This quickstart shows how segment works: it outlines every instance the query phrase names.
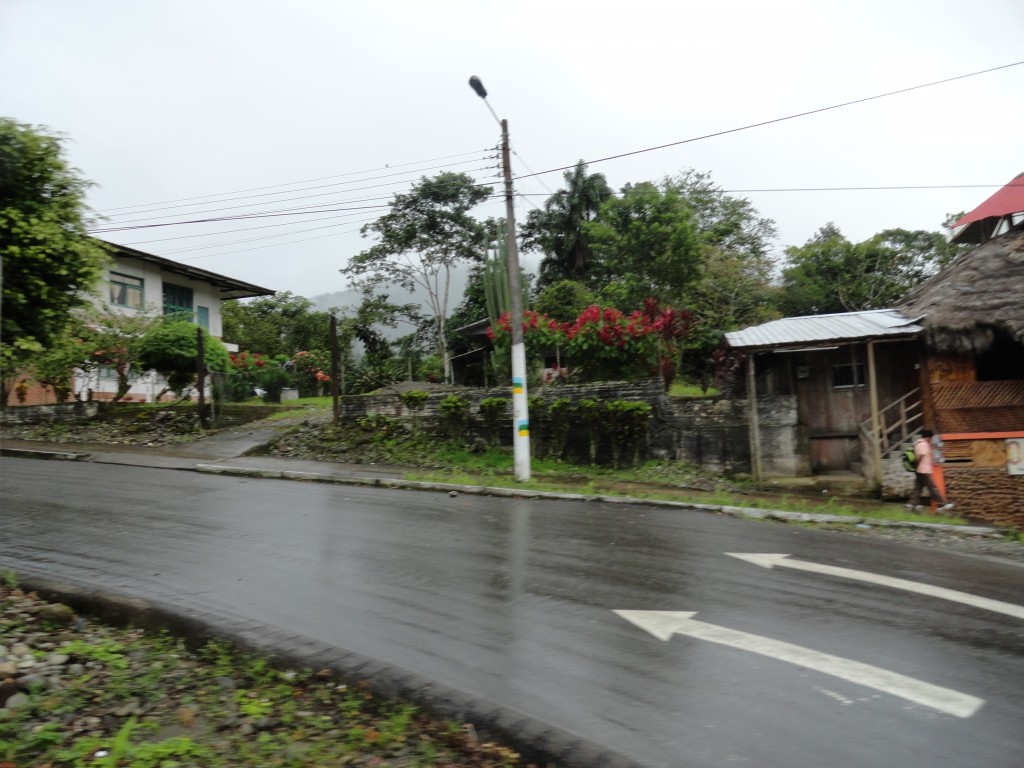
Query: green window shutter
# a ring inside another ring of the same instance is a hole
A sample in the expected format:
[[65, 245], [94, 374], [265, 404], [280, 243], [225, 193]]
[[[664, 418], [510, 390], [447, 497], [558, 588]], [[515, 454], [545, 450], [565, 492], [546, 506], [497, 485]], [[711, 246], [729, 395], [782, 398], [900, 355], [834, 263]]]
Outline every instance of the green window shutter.
[[178, 314], [190, 321], [194, 320], [193, 313], [193, 292], [191, 288], [172, 284], [164, 282], [163, 287], [163, 310], [165, 315]]

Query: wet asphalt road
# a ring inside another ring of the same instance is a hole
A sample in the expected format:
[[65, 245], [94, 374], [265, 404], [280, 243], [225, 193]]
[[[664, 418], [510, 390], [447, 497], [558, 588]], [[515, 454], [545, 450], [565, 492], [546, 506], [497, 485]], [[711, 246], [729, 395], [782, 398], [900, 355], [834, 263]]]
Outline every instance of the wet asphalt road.
[[[783, 553], [807, 561], [895, 577], [1024, 605], [1024, 569], [1010, 564], [794, 527], [630, 505], [503, 499], [217, 476], [168, 470], [2, 458], [1, 463], [0, 566], [137, 595], [164, 604], [249, 619], [394, 665], [476, 698], [521, 712], [648, 766], [723, 766], [863, 768], [867, 766], [1021, 768], [1024, 743], [1024, 620], [972, 606], [833, 576], [781, 568], [766, 570], [723, 552]], [[688, 635], [658, 639], [613, 613], [613, 609], [696, 612], [695, 620], [749, 634], [840, 656], [983, 700], [977, 712], [963, 717], [793, 663]]]

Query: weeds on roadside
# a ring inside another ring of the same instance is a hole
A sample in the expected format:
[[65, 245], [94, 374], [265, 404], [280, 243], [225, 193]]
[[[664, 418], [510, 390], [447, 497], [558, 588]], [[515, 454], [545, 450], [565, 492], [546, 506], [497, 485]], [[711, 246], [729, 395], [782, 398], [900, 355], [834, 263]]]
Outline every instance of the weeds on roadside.
[[0, 718], [0, 764], [62, 768], [178, 768], [201, 765], [205, 768], [260, 768], [273, 765], [306, 768], [334, 765], [364, 765], [453, 768], [514, 768], [524, 763], [509, 747], [479, 740], [471, 727], [431, 719], [411, 703], [380, 700], [365, 685], [340, 682], [329, 669], [317, 672], [281, 670], [264, 657], [236, 650], [225, 642], [212, 642], [192, 654], [182, 640], [167, 634], [106, 627], [97, 623], [46, 630], [31, 618], [22, 627], [18, 614], [34, 616], [39, 600], [14, 588], [4, 586], [0, 599], [0, 635], [52, 642], [75, 663], [84, 663], [84, 672], [76, 677], [64, 672], [59, 686], [34, 685], [24, 692], [28, 700]]

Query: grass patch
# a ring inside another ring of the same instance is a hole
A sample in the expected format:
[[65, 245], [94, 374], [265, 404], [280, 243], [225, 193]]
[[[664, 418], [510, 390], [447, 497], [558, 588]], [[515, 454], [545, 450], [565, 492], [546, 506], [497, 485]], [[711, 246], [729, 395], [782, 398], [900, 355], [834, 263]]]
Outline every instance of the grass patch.
[[709, 387], [706, 392], [698, 385], [684, 383], [682, 382], [673, 382], [668, 393], [670, 396], [687, 397], [709, 397], [718, 396], [720, 393], [716, 387]]

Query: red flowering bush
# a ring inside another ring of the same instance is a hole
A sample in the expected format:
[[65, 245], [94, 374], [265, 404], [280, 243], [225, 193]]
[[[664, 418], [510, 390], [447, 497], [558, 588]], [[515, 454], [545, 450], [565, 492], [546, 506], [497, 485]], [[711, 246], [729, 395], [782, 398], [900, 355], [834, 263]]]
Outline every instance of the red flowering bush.
[[297, 384], [301, 396], [322, 396], [327, 390], [327, 386], [330, 382], [331, 358], [329, 352], [322, 350], [298, 351], [289, 363], [294, 369]]
[[[689, 328], [690, 316], [687, 312], [660, 307], [655, 299], [648, 299], [643, 309], [627, 315], [612, 307], [589, 306], [573, 323], [559, 323], [545, 315], [530, 311], [523, 313], [524, 342], [529, 354], [542, 355], [556, 349], [563, 352], [567, 367], [579, 378], [586, 380], [625, 380], [661, 374], [669, 381], [674, 370], [678, 344]], [[507, 354], [511, 341], [511, 324], [507, 313], [487, 332], [501, 356]], [[559, 367], [557, 376], [564, 377], [565, 368]]]

